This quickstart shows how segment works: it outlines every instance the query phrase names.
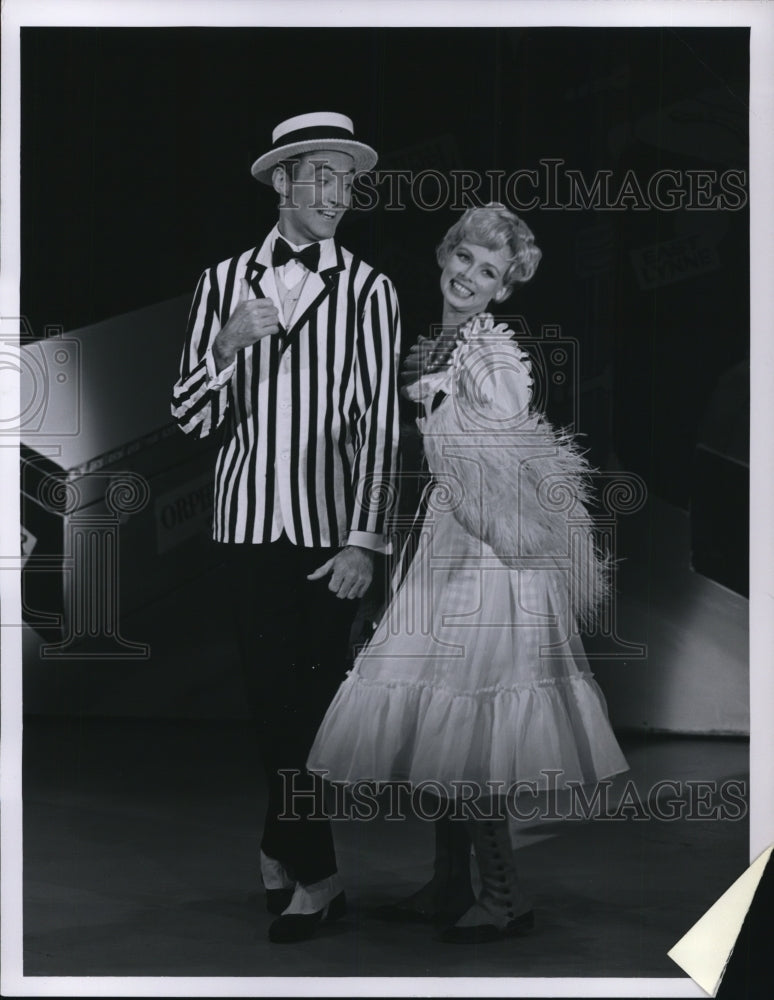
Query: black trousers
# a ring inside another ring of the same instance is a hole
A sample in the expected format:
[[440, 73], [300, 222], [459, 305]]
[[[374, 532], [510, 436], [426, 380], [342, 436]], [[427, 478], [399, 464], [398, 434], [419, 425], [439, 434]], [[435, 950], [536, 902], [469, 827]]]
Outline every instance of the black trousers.
[[321, 720], [347, 669], [350, 632], [358, 601], [338, 598], [328, 589], [329, 577], [311, 583], [305, 578], [339, 550], [326, 548], [302, 548], [291, 543], [284, 534], [278, 541], [266, 544], [228, 544], [223, 546], [236, 620], [246, 692], [258, 736], [260, 752], [268, 784], [268, 801], [261, 847], [265, 854], [281, 862], [291, 875], [302, 884], [311, 884], [335, 873], [337, 869], [330, 822], [324, 816], [321, 782], [310, 777], [304, 765]]

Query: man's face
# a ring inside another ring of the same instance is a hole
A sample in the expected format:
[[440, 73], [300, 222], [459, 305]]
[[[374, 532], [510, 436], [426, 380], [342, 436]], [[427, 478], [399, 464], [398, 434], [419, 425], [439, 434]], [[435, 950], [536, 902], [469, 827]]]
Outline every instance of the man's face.
[[354, 170], [354, 159], [344, 152], [320, 150], [304, 154], [296, 161], [286, 166], [276, 168], [273, 177], [273, 185], [280, 195], [280, 230], [285, 237], [296, 245], [332, 238], [340, 221], [350, 204]]

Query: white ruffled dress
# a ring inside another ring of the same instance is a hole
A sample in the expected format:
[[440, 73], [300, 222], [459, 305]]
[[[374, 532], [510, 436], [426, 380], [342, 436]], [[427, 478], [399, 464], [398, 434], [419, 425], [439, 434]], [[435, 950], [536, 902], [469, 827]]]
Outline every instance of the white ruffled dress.
[[461, 782], [475, 782], [485, 790], [512, 789], [517, 781], [546, 784], [546, 771], [559, 772], [556, 785], [593, 782], [629, 768], [611, 729], [603, 695], [591, 673], [578, 632], [578, 621], [589, 621], [606, 593], [608, 566], [596, 548], [586, 507], [588, 466], [569, 438], [530, 409], [532, 384], [529, 363], [507, 329], [483, 314], [466, 324], [446, 370], [419, 378], [406, 392], [415, 401], [431, 401], [440, 389], [448, 393], [442, 404], [418, 422], [433, 479], [419, 545], [369, 644], [361, 650], [322, 722], [308, 760], [308, 768], [338, 782], [433, 782], [454, 796]]

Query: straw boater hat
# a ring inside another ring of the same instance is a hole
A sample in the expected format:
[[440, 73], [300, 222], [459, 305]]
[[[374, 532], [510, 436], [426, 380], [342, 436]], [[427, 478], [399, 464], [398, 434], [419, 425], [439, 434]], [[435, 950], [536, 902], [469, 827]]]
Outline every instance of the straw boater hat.
[[379, 156], [371, 147], [354, 139], [354, 128], [352, 120], [344, 115], [331, 112], [317, 112], [292, 117], [280, 123], [272, 132], [272, 148], [253, 163], [251, 173], [259, 181], [270, 185], [273, 168], [281, 162], [297, 155], [316, 150], [333, 150], [345, 152], [353, 157], [356, 171], [369, 170], [375, 165]]

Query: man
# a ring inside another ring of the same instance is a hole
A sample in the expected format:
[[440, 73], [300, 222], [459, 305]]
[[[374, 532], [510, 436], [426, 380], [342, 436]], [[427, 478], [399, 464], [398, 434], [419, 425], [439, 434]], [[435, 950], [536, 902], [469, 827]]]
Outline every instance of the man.
[[385, 528], [397, 452], [398, 422], [396, 379], [400, 332], [398, 303], [392, 282], [339, 245], [333, 236], [348, 205], [355, 172], [374, 167], [378, 154], [354, 138], [351, 119], [335, 113], [313, 113], [290, 118], [274, 130], [271, 149], [254, 162], [251, 174], [279, 194], [279, 221], [261, 245], [205, 271], [196, 290], [172, 410], [183, 431], [203, 438], [222, 426], [223, 436], [215, 468], [213, 536], [222, 546], [233, 593], [245, 679], [268, 781], [268, 803], [261, 849], [261, 868], [269, 911], [280, 914], [268, 931], [272, 941], [297, 941], [310, 937], [321, 920], [339, 917], [346, 909], [328, 820], [309, 817], [320, 806], [313, 794], [296, 794], [288, 801], [287, 788], [309, 793], [314, 786], [304, 764], [318, 726], [343, 674], [356, 603], [371, 583], [375, 552], [386, 552]]

